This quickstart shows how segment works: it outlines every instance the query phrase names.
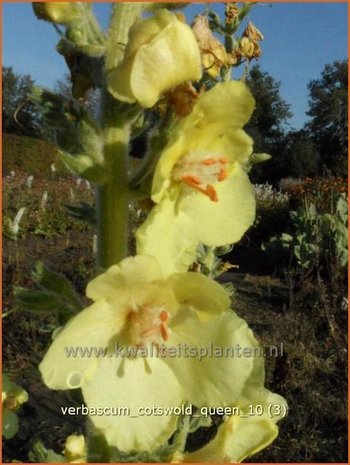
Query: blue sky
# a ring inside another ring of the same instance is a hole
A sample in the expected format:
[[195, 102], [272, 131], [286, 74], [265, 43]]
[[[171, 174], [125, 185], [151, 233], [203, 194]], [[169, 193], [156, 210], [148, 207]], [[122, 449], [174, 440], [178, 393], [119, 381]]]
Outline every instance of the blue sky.
[[[263, 70], [268, 72], [274, 79], [281, 82], [281, 97], [291, 105], [291, 110], [294, 115], [290, 122], [292, 128], [301, 128], [306, 119], [308, 95], [307, 84], [310, 80], [319, 78], [325, 64], [348, 57], [347, 44], [347, 4], [334, 2], [324, 3], [307, 3], [303, 2], [285, 3], [270, 3], [265, 2], [257, 5], [252, 9], [249, 17], [264, 35], [266, 39], [262, 42], [263, 56], [259, 61]], [[62, 78], [67, 71], [64, 60], [54, 49], [58, 39], [57, 34], [50, 24], [36, 19], [29, 2], [17, 3], [3, 2], [3, 65], [12, 66], [15, 72], [22, 74], [30, 74], [38, 85], [53, 87], [57, 79]], [[100, 3], [95, 5], [96, 14], [102, 26], [107, 27], [110, 8], [110, 3]], [[191, 20], [195, 14], [201, 13], [209, 5], [204, 3], [196, 3], [184, 9], [187, 19]], [[224, 6], [220, 4], [211, 4], [219, 14], [224, 12]]]

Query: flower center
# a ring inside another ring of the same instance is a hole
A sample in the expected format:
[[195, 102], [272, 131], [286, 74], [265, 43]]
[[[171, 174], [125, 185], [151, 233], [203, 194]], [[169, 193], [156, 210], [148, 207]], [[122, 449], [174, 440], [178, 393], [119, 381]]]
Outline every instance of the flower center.
[[217, 202], [218, 198], [214, 185], [215, 184], [224, 180], [228, 177], [227, 167], [228, 161], [226, 157], [218, 155], [211, 155], [204, 151], [196, 151], [185, 155], [175, 164], [172, 173], [172, 178], [176, 181], [183, 182], [188, 186], [205, 195], [212, 201]]
[[169, 319], [169, 313], [161, 307], [154, 307], [145, 304], [140, 305], [135, 304], [127, 315], [126, 325], [126, 329], [130, 338], [131, 345], [138, 347], [144, 347], [153, 344], [158, 344], [163, 341], [168, 341], [170, 331], [167, 326]]

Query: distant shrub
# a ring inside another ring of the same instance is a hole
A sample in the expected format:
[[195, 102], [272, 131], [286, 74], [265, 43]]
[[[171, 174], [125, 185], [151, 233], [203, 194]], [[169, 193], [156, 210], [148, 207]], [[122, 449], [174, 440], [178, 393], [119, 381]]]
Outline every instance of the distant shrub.
[[[93, 232], [93, 228], [88, 223], [76, 220], [67, 213], [67, 205], [78, 205], [82, 202], [91, 205], [93, 201], [93, 192], [87, 183], [78, 181], [72, 177], [61, 179], [45, 179], [33, 176], [30, 187], [28, 183], [28, 176], [18, 172], [13, 175], [5, 176], [3, 180], [3, 232], [4, 236], [11, 239], [16, 238], [25, 238], [30, 234], [45, 237], [59, 236], [70, 231], [88, 231]], [[26, 209], [20, 218], [20, 224], [16, 227], [16, 216], [22, 208]]]
[[319, 213], [333, 213], [337, 201], [342, 194], [347, 192], [347, 179], [345, 178], [329, 176], [330, 177], [308, 177], [302, 180], [298, 180], [289, 178], [280, 181], [280, 185], [281, 189], [288, 194], [293, 208], [299, 208], [306, 199], [314, 203]]
[[48, 177], [52, 175], [51, 165], [55, 163], [55, 173], [61, 177], [69, 176], [69, 172], [58, 158], [55, 146], [46, 141], [35, 139], [28, 137], [11, 134], [3, 134], [2, 147], [3, 175], [8, 175], [13, 171], [15, 172], [20, 171], [36, 177]]
[[263, 184], [254, 184], [253, 186], [255, 194], [257, 204], [257, 208], [267, 208], [279, 206], [288, 204], [289, 199], [288, 195], [280, 190], [275, 189], [274, 187], [267, 183]]
[[[266, 243], [262, 245], [263, 250], [268, 254], [278, 260], [277, 264], [283, 265], [282, 257], [290, 260], [290, 264], [307, 272], [318, 271], [321, 269], [325, 272], [332, 273], [336, 267], [337, 274], [346, 267], [348, 260], [348, 204], [346, 194], [340, 194], [332, 213], [320, 213], [317, 209], [315, 204], [309, 199], [303, 202], [303, 206], [296, 211], [290, 211], [291, 223], [291, 234], [285, 232], [281, 234], [274, 236]], [[288, 264], [284, 262], [284, 267]]]
[[250, 235], [253, 240], [259, 243], [271, 236], [271, 234], [284, 230], [289, 217], [289, 199], [288, 195], [280, 190], [276, 189], [266, 182], [265, 184], [257, 184], [253, 185], [256, 199], [256, 203], [257, 213], [255, 222]]

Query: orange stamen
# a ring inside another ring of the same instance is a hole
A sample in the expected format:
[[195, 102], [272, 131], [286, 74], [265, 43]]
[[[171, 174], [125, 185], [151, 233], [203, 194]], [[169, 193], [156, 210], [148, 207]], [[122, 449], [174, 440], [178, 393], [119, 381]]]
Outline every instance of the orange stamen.
[[192, 181], [190, 178], [192, 178], [192, 174], [187, 176], [183, 176], [182, 179], [185, 183], [199, 192], [207, 196], [213, 201], [217, 202], [218, 200], [217, 194], [213, 186], [211, 185], [207, 185], [205, 189], [201, 187]]
[[168, 337], [168, 333], [167, 329], [164, 324], [161, 324], [160, 329], [161, 336], [165, 342], [166, 340], [167, 342], [169, 335]]
[[166, 311], [162, 311], [159, 316], [161, 321], [163, 322], [167, 321], [168, 317], [168, 315]]
[[218, 181], [222, 181], [226, 179], [228, 176], [228, 174], [226, 170], [225, 169], [221, 169], [218, 175]]
[[186, 183], [189, 185], [194, 187], [200, 184], [200, 180], [197, 176], [190, 174], [186, 175], [183, 175], [181, 179]]
[[227, 160], [224, 158], [219, 158], [218, 160], [220, 164], [227, 164]]
[[216, 162], [216, 160], [212, 158], [208, 158], [208, 159], [203, 160], [200, 162], [201, 164], [209, 166], [215, 164]]
[[213, 186], [211, 185], [207, 185], [205, 194], [211, 199], [209, 200], [216, 202], [218, 201], [218, 197], [216, 192]]

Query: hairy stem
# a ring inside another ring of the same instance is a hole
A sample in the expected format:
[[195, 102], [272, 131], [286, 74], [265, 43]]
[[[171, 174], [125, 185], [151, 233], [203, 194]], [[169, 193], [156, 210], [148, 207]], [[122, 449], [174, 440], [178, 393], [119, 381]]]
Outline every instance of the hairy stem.
[[[96, 195], [98, 248], [97, 256], [98, 266], [106, 268], [120, 261], [128, 255], [128, 213], [129, 207], [128, 176], [128, 169], [127, 165], [130, 136], [130, 126], [132, 118], [132, 112], [109, 94], [107, 89], [103, 87], [101, 103], [101, 119], [104, 136], [104, 158], [107, 168], [105, 182], [98, 187]], [[127, 43], [129, 30], [141, 12], [141, 4], [133, 3], [114, 3], [106, 45], [105, 66], [105, 74], [117, 66], [123, 58], [126, 43]]]
[[98, 245], [98, 265], [104, 268], [111, 266], [127, 256], [128, 234], [128, 211], [129, 201], [127, 171], [127, 160], [130, 128], [127, 121], [123, 120], [118, 104], [107, 93], [104, 97], [103, 113], [104, 119], [104, 156], [107, 168], [107, 174], [105, 182], [97, 188], [96, 203], [97, 203]]
[[119, 64], [123, 57], [128, 38], [129, 30], [142, 11], [142, 3], [129, 2], [131, 3], [114, 3], [108, 34], [108, 37], [106, 55], [106, 62], [105, 67], [107, 72], [113, 69]]

